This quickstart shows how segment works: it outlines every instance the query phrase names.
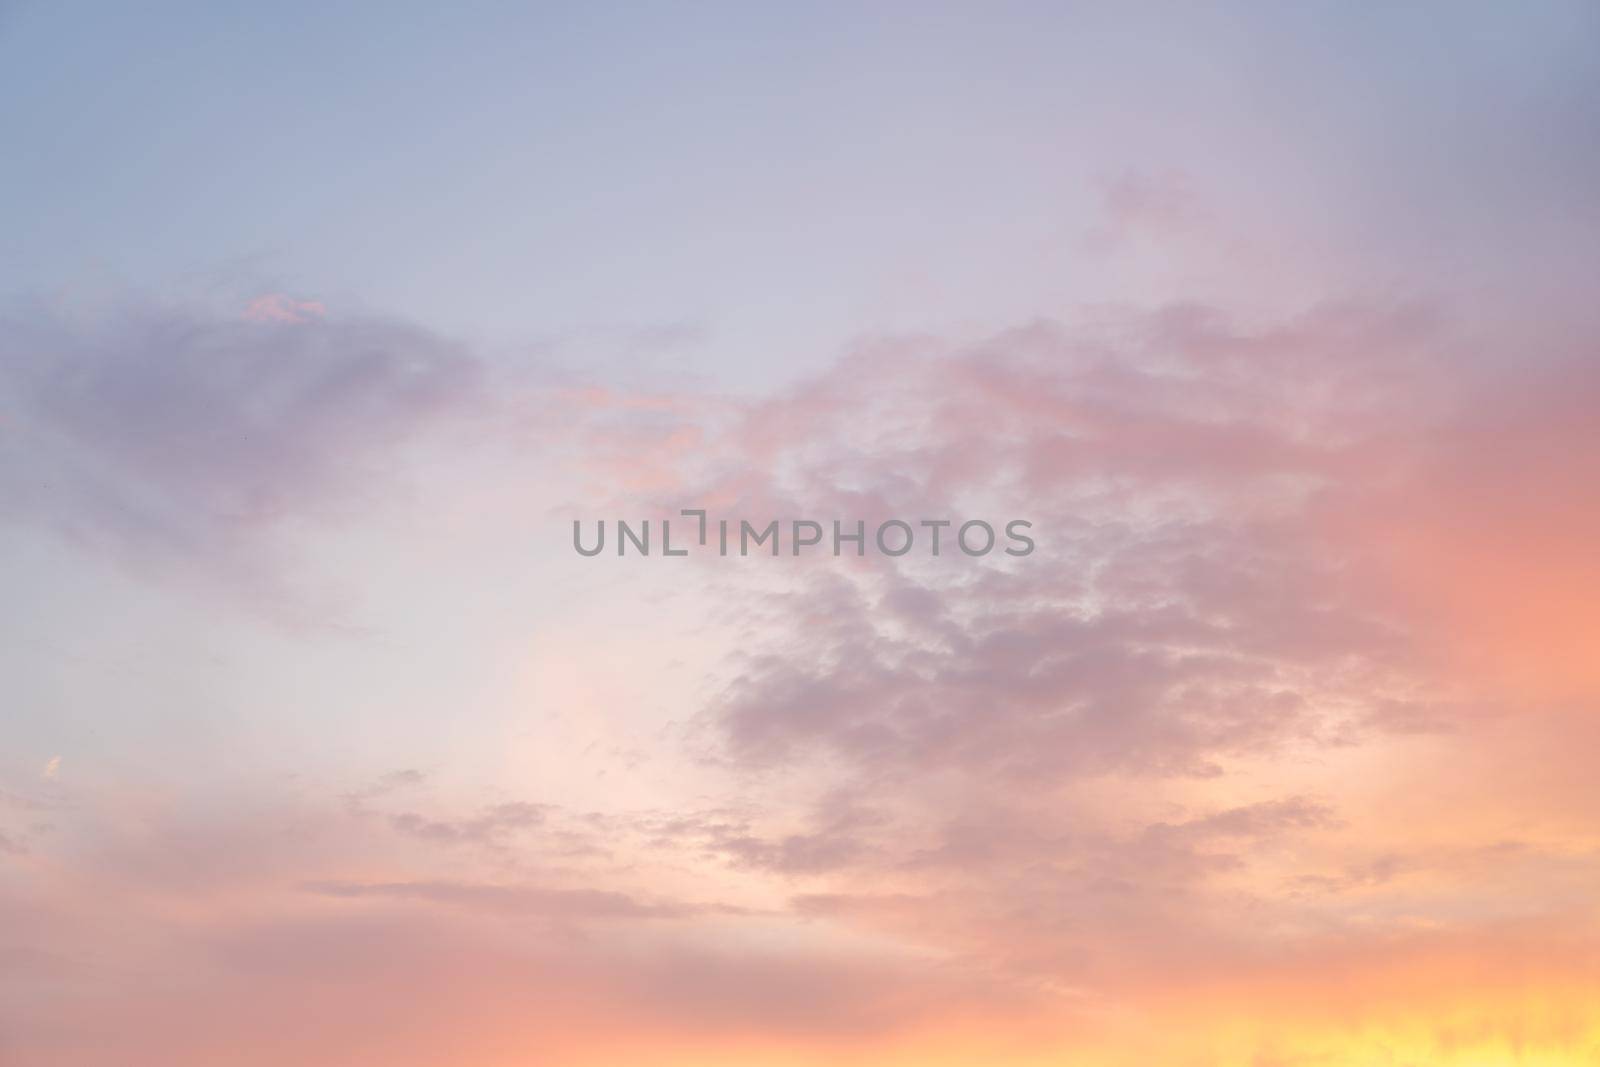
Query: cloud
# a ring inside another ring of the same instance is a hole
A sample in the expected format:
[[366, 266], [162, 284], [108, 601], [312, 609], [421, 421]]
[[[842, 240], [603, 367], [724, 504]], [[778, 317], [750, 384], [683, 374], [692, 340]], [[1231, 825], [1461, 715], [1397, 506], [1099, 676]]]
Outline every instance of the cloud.
[[[875, 769], [949, 767], [1024, 778], [1125, 771], [1188, 775], [1213, 774], [1220, 758], [1344, 729], [1332, 709], [1403, 686], [1409, 635], [1375, 604], [1357, 601], [1337, 546], [1326, 544], [1311, 516], [1316, 500], [1340, 490], [1399, 413], [1426, 331], [1418, 314], [1330, 310], [1253, 333], [1239, 333], [1209, 313], [1180, 309], [1122, 321], [1082, 335], [1045, 323], [948, 353], [867, 352], [788, 395], [757, 405], [721, 454], [753, 457], [750, 467], [709, 470], [690, 496], [731, 496], [737, 509], [778, 514], [1030, 517], [1042, 549], [1016, 566], [959, 561], [927, 566], [879, 560], [853, 571], [816, 573], [778, 601], [762, 621], [774, 638], [751, 650], [714, 715], [732, 753], [742, 761], [781, 760], [823, 750]], [[1356, 360], [1369, 372], [1359, 388], [1350, 378]]]
[[307, 884], [304, 888], [310, 892], [335, 898], [412, 900], [504, 914], [559, 920], [588, 919], [656, 919], [681, 918], [702, 914], [737, 914], [740, 909], [678, 903], [641, 902], [624, 893], [597, 889], [553, 889], [533, 886], [478, 884], [455, 882], [413, 882], [379, 883], [323, 882]]
[[[1318, 952], [1324, 936], [1380, 941], [1437, 922], [1457, 931], [1508, 920], [1480, 896], [1485, 871], [1403, 850], [1357, 779], [1305, 789], [1324, 764], [1361, 776], [1410, 765], [1418, 788], [1382, 803], [1436, 823], [1465, 856], [1503, 830], [1455, 824], [1428, 804], [1429, 788], [1461, 792], [1507, 743], [1491, 735], [1576, 737], [1577, 720], [1600, 694], [1576, 650], [1594, 629], [1578, 605], [1600, 586], [1581, 544], [1600, 536], [1596, 490], [1576, 461], [1591, 430], [1577, 415], [1600, 378], [1562, 342], [1529, 354], [1539, 368], [1508, 371], [1436, 306], [1333, 301], [1284, 318], [1246, 323], [1206, 305], [1098, 310], [1072, 322], [1037, 321], [969, 344], [914, 337], [866, 343], [824, 374], [733, 411], [658, 404], [659, 438], [687, 443], [652, 453], [645, 492], [663, 509], [709, 501], [725, 515], [1030, 517], [1040, 549], [1024, 561], [915, 558], [801, 562], [718, 578], [740, 639], [698, 724], [708, 758], [742, 784], [742, 809], [672, 820], [662, 840], [811, 889], [794, 899], [801, 912], [946, 953], [1013, 983], [1123, 990]], [[1571, 914], [1567, 861], [1591, 870], [1592, 852], [1565, 829], [1583, 790], [1565, 769], [1544, 791], [1518, 788], [1522, 817], [1548, 829], [1543, 860], [1520, 859], [1545, 890], [1521, 903], [1534, 915]], [[1522, 681], [1468, 651], [1477, 638], [1531, 670]], [[1552, 675], [1569, 683], [1551, 705]]]
[[433, 842], [449, 844], [472, 843], [494, 843], [513, 832], [543, 825], [548, 810], [545, 806], [521, 802], [508, 802], [489, 807], [477, 816], [465, 819], [435, 819], [413, 812], [402, 812], [388, 816], [390, 825], [399, 832]]
[[[795, 918], [724, 902], [700, 902], [626, 887], [627, 873], [602, 867], [548, 872], [541, 882], [483, 879], [480, 861], [430, 850], [394, 853], [367, 831], [371, 823], [331, 798], [327, 805], [275, 796], [209, 805], [206, 823], [151, 799], [125, 795], [82, 807], [71, 829], [72, 849], [59, 848], [0, 889], [0, 922], [10, 933], [0, 951], [35, 968], [21, 995], [0, 996], [0, 1026], [14, 1049], [67, 1064], [99, 1062], [109, 1041], [131, 1062], [202, 1064], [241, 1046], [233, 1062], [264, 1064], [380, 1055], [385, 1062], [418, 1065], [499, 1055], [572, 1061], [595, 1054], [632, 1059], [653, 1047], [786, 1039], [800, 1043], [892, 1034], [943, 1004], [961, 1003], [973, 994], [962, 980], [858, 944], [808, 935]], [[159, 967], [160, 981], [130, 984], [125, 977]], [[100, 907], [106, 898], [118, 901], [115, 918]], [[291, 1028], [268, 1024], [285, 1016], [297, 1020]]]
[[[72, 850], [27, 853], [26, 904], [50, 906], [17, 950], [60, 953], [64, 980], [13, 1029], [38, 1048], [62, 1020], [86, 1018], [151, 1062], [209, 1062], [277, 1012], [313, 1021], [250, 1055], [352, 1059], [397, 1004], [411, 1006], [385, 1062], [638, 1059], [628, 1041], [683, 1046], [824, 1049], [912, 1041], [915, 1063], [946, 1047], [931, 1036], [965, 1013], [1054, 1050], [1084, 1050], [1107, 1019], [1145, 1010], [1172, 1026], [1224, 980], [1240, 1005], [1337, 971], [1354, 984], [1401, 969], [1425, 987], [1436, 961], [1466, 951], [1536, 970], [1560, 1001], [1596, 940], [1583, 905], [1599, 862], [1582, 720], [1595, 693], [1582, 666], [1566, 668], [1560, 690], [1452, 654], [1486, 631], [1457, 632], [1454, 604], [1516, 605], [1514, 578], [1531, 580], [1569, 627], [1591, 582], [1582, 551], [1594, 491], [1560, 442], [1585, 442], [1589, 371], [1552, 353], [1548, 379], [1505, 386], [1486, 365], [1469, 370], [1447, 316], [1429, 309], [1336, 304], [1249, 327], [1193, 304], [1029, 324], [968, 345], [917, 339], [867, 344], [826, 375], [754, 401], [607, 390], [534, 394], [523, 414], [552, 411], [573, 455], [635, 473], [650, 506], [710, 503], [730, 514], [1031, 517], [1041, 547], [1027, 559], [763, 560], [760, 569], [687, 572], [732, 641], [689, 737], [694, 799], [660, 810], [573, 811], [547, 801], [465, 796], [437, 806], [419, 769], [394, 770], [319, 803], [279, 796], [250, 812], [192, 803], [169, 812], [110, 802], [73, 813]], [[344, 447], [320, 451], [280, 491], [301, 511], [341, 491]], [[134, 998], [96, 985], [85, 959], [137, 970], [156, 958], [175, 984]], [[1487, 629], [1527, 667], [1574, 646], [1526, 641], [1494, 622]], [[141, 937], [87, 919], [108, 893], [135, 910]], [[211, 473], [155, 480], [175, 500], [204, 495]], [[460, 398], [399, 419], [387, 432], [405, 440]], [[1250, 1049], [1285, 1062], [1313, 1055], [1274, 1037]], [[1125, 1035], [1114, 1046], [1163, 1063], [1166, 1051]], [[1532, 609], [1519, 617], [1538, 636], [1558, 628]], [[1445, 1010], [1471, 1004], [1480, 986], [1451, 990]], [[1456, 591], [1467, 565], [1496, 579]], [[1541, 552], [1507, 560], [1498, 546], [1526, 543]], [[60, 1062], [93, 1062], [85, 1048], [64, 1048]]]
[[10, 309], [0, 322], [0, 516], [38, 523], [131, 566], [227, 584], [270, 583], [275, 531], [292, 520], [325, 516], [371, 493], [391, 472], [395, 452], [445, 415], [472, 403], [481, 373], [476, 359], [431, 332], [398, 319], [302, 314], [257, 314], [243, 320], [199, 307], [126, 304], [107, 309], [31, 304]]
[[354, 809], [360, 809], [365, 801], [386, 797], [394, 793], [414, 788], [423, 784], [427, 778], [426, 773], [414, 768], [405, 768], [383, 774], [371, 784], [351, 791], [344, 795], [346, 800]]
[[243, 313], [243, 319], [256, 322], [274, 322], [303, 323], [326, 314], [327, 309], [322, 303], [315, 301], [299, 301], [282, 294], [265, 294], [251, 300]]
[[707, 855], [721, 857], [737, 867], [785, 875], [819, 875], [852, 868], [873, 853], [875, 833], [884, 827], [881, 815], [846, 792], [825, 798], [811, 814], [810, 825], [800, 832], [774, 834], [756, 825], [751, 814], [724, 811], [675, 813], [667, 818], [646, 817], [635, 821], [635, 828], [657, 846], [699, 848]]

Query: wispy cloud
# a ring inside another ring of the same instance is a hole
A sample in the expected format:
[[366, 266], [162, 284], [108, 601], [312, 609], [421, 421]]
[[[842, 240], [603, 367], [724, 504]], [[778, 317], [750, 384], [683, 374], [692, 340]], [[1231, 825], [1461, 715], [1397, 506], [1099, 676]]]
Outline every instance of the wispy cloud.
[[231, 316], [200, 307], [125, 304], [102, 310], [36, 303], [12, 308], [0, 320], [0, 404], [7, 447], [0, 462], [4, 514], [45, 524], [93, 550], [138, 567], [221, 582], [263, 582], [271, 577], [274, 528], [320, 512], [333, 500], [358, 500], [391, 472], [393, 452], [442, 416], [472, 402], [480, 375], [476, 359], [426, 330], [399, 320], [314, 314]]

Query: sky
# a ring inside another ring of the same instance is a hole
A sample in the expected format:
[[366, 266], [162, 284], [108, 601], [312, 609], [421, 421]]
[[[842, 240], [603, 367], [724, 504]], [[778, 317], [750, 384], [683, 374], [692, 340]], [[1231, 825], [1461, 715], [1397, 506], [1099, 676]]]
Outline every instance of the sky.
[[[804, 5], [43, 4], [0, 3], [0, 1063], [8, 1067], [967, 1065], [1002, 1067], [1563, 1067], [1600, 1061], [1600, 560], [1600, 310], [1600, 11], [1588, 3]], [[683, 508], [735, 522], [1030, 521], [1031, 554], [808, 553], [616, 556], [616, 520], [692, 530]], [[573, 521], [614, 536], [599, 557], [574, 552]]]

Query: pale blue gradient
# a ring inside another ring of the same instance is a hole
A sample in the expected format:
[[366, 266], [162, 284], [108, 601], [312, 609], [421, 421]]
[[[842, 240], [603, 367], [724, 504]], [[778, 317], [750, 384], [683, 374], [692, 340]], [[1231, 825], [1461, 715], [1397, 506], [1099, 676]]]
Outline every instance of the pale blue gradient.
[[1225, 212], [1249, 212], [1316, 259], [1357, 261], [1370, 271], [1373, 240], [1389, 248], [1393, 275], [1345, 282], [1421, 292], [1498, 284], [1488, 250], [1532, 260], [1569, 254], [1574, 223], [1593, 234], [1596, 167], [1596, 9], [1586, 4], [1404, 6], [1386, 11], [1359, 5], [806, 5], [269, 5], [250, 10], [206, 4], [102, 5], [22, 3], [0, 22], [0, 115], [7, 152], [1, 292], [108, 286], [228, 296], [266, 288], [401, 315], [508, 354], [529, 349], [754, 387], [827, 362], [852, 336], [890, 329], [980, 331], [1102, 299], [1171, 297], [1159, 278], [1078, 254], [1078, 238], [1099, 220], [1105, 183], [1126, 174], [1177, 171]]

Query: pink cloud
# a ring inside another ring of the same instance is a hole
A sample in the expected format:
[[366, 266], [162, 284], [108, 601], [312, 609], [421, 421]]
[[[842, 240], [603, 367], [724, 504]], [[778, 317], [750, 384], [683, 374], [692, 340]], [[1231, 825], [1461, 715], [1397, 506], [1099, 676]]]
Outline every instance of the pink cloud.
[[242, 315], [245, 320], [255, 322], [302, 323], [326, 316], [326, 306], [319, 301], [300, 301], [279, 293], [261, 295], [252, 299], [246, 307]]

